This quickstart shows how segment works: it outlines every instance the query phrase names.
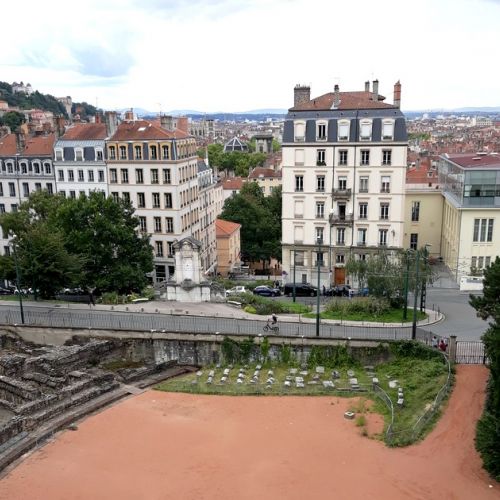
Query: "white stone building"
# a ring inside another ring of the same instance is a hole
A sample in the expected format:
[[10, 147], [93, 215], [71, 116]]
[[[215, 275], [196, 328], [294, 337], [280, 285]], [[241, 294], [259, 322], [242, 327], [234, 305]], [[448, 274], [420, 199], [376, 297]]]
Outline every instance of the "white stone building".
[[319, 259], [319, 284], [323, 286], [350, 282], [344, 267], [350, 257], [365, 259], [368, 254], [381, 249], [393, 250], [403, 247], [405, 175], [407, 163], [407, 138], [405, 118], [399, 108], [401, 88], [399, 81], [394, 87], [394, 104], [385, 103], [378, 91], [378, 81], [374, 81], [371, 92], [369, 82], [365, 83], [365, 91], [340, 92], [337, 84], [333, 92], [311, 99], [309, 87], [296, 86], [294, 90], [294, 105], [287, 114], [284, 127], [282, 181], [283, 188], [282, 253], [283, 270], [287, 281], [295, 280], [317, 284]]

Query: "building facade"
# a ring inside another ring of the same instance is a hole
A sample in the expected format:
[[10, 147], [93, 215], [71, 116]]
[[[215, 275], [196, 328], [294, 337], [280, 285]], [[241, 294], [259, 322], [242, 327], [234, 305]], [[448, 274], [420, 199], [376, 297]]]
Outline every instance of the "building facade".
[[285, 120], [282, 149], [283, 155], [282, 177], [283, 195], [282, 229], [283, 237], [282, 253], [283, 273], [289, 282], [294, 272], [297, 280], [326, 286], [348, 282], [344, 267], [349, 258], [365, 259], [370, 252], [399, 249], [403, 246], [404, 232], [404, 200], [408, 145], [405, 118], [400, 109], [401, 84], [394, 85], [394, 104], [388, 104], [378, 91], [378, 81], [374, 81], [371, 92], [369, 82], [365, 83], [365, 91], [341, 92], [336, 85], [333, 92], [311, 99], [309, 87], [297, 85], [294, 90], [294, 105], [289, 111]]
[[438, 164], [439, 180], [443, 190], [444, 202], [442, 230], [442, 256], [445, 263], [454, 274], [458, 284], [462, 277], [480, 273], [500, 255], [500, 155], [496, 153], [479, 153], [473, 154], [442, 155]]
[[217, 247], [218, 261], [218, 265], [217, 269], [219, 274], [225, 277], [229, 276], [233, 271], [240, 268], [241, 264], [240, 256], [241, 254], [240, 224], [220, 219], [216, 219], [216, 226]]

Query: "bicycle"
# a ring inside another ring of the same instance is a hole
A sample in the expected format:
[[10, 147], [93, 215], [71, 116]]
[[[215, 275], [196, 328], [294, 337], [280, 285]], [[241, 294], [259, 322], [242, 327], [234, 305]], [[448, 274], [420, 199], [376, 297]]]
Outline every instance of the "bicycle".
[[276, 334], [279, 332], [279, 328], [277, 325], [275, 326], [272, 324], [268, 322], [263, 328], [264, 331], [266, 332], [271, 331]]

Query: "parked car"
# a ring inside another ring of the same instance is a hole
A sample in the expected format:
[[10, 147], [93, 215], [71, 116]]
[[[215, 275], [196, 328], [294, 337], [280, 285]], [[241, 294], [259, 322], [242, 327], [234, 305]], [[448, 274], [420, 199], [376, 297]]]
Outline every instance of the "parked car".
[[226, 296], [236, 295], [240, 294], [245, 293], [248, 291], [245, 286], [236, 286], [226, 290]]
[[366, 287], [365, 287], [361, 289], [351, 289], [349, 295], [352, 296], [358, 296], [365, 297], [369, 295], [369, 289]]
[[265, 285], [254, 287], [253, 294], [263, 296], [273, 297], [281, 295], [281, 291], [277, 288], [273, 288], [269, 286]]
[[351, 291], [351, 287], [348, 285], [336, 285], [336, 286], [330, 288], [330, 289], [326, 290], [325, 295], [330, 296], [339, 296], [337, 297], [345, 296], [349, 296]]
[[1, 287], [0, 288], [0, 295], [10, 295], [14, 292], [9, 289]]
[[284, 290], [284, 294], [288, 296], [292, 296], [294, 287], [295, 287], [295, 296], [309, 296], [313, 297], [318, 295], [318, 291], [317, 287], [309, 284], [301, 283], [286, 283]]

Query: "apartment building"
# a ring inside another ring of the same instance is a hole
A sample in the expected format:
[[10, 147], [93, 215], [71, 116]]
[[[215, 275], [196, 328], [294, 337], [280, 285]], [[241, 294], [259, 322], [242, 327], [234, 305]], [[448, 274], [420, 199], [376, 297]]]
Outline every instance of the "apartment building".
[[114, 134], [106, 142], [106, 151], [108, 171], [109, 194], [115, 198], [130, 200], [140, 221], [140, 231], [150, 234], [154, 255], [155, 270], [152, 277], [154, 282], [160, 282], [174, 277], [175, 263], [173, 245], [174, 241], [190, 236], [199, 241], [201, 237], [199, 202], [198, 169], [195, 139], [184, 132], [177, 129], [172, 130], [168, 128], [170, 124], [168, 117], [162, 117], [161, 125], [143, 120], [121, 122]]
[[282, 176], [281, 170], [275, 170], [271, 168], [256, 167], [249, 173], [248, 180], [251, 182], [256, 182], [260, 187], [265, 197], [266, 196], [270, 196], [275, 189], [280, 186], [282, 181], [281, 174]]
[[95, 191], [103, 192], [108, 197], [107, 171], [105, 159], [105, 140], [108, 134], [105, 123], [80, 123], [69, 128], [56, 142], [54, 148], [54, 168], [56, 172], [57, 192], [61, 194], [72, 198]]
[[222, 276], [226, 277], [236, 269], [239, 269], [242, 263], [240, 259], [241, 251], [241, 242], [240, 233], [241, 225], [233, 222], [220, 219], [216, 219], [216, 234], [217, 240], [218, 266], [217, 270]]
[[439, 181], [442, 187], [444, 199], [442, 230], [442, 256], [446, 265], [452, 270], [458, 283], [461, 278], [482, 270], [490, 265], [500, 253], [500, 155], [495, 153], [442, 155], [438, 163]]
[[379, 93], [379, 82], [374, 80], [372, 90], [368, 81], [362, 91], [340, 92], [339, 86], [335, 84], [334, 91], [315, 98], [310, 97], [310, 87], [297, 85], [294, 90], [294, 104], [285, 118], [282, 149], [283, 155], [282, 177], [283, 195], [282, 230], [283, 234], [282, 257], [284, 275], [290, 280], [294, 270], [297, 281], [318, 283], [318, 268], [320, 285], [341, 284], [349, 281], [344, 265], [350, 257], [365, 259], [369, 253], [382, 249], [393, 250], [403, 247], [404, 229], [404, 199], [408, 144], [405, 119], [400, 109], [401, 87], [399, 82], [394, 85], [394, 103], [389, 105]]
[[[34, 136], [27, 136], [19, 132], [18, 134], [8, 134], [0, 138], [0, 213], [17, 211], [20, 204], [27, 200], [30, 194], [34, 191], [46, 190], [50, 193], [55, 192], [55, 181], [52, 157], [55, 138], [54, 134], [50, 134]], [[10, 255], [9, 238], [0, 230], [0, 255]]]

